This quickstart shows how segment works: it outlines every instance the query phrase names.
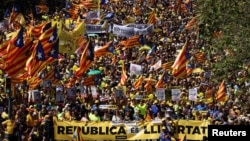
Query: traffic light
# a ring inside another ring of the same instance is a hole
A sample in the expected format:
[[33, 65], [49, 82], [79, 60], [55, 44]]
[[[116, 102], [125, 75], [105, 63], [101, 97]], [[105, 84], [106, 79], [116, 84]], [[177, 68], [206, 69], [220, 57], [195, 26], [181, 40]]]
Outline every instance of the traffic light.
[[7, 94], [11, 94], [11, 78], [6, 78], [5, 85], [6, 92]]

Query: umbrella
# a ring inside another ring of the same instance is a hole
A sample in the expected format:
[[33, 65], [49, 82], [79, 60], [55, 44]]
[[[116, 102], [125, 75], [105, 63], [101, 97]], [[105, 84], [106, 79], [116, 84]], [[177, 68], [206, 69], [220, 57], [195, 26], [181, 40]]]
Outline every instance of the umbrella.
[[86, 74], [91, 75], [95, 75], [103, 73], [99, 70], [91, 70]]
[[140, 46], [139, 51], [142, 51], [147, 50], [145, 51], [152, 49], [147, 45], [145, 45], [141, 47]]

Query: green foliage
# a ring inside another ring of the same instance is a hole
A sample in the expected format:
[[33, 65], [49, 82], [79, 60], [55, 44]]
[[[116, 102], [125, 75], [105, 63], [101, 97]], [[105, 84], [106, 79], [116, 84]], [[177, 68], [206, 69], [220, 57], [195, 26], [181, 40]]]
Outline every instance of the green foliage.
[[[205, 39], [208, 47], [209, 45], [210, 47], [209, 53], [212, 58], [216, 56], [216, 61], [211, 65], [214, 72], [216, 78], [220, 78], [225, 77], [242, 69], [243, 63], [250, 61], [250, 52], [248, 51], [250, 43], [250, 27], [249, 23], [250, 19], [250, 8], [249, 10], [250, 1], [248, 0], [213, 0], [197, 0], [198, 4], [197, 5], [197, 13], [201, 14], [200, 25], [203, 25], [201, 34]], [[216, 39], [212, 39], [212, 35], [215, 31], [222, 31], [222, 37]], [[225, 55], [225, 50], [228, 49], [231, 55]]]

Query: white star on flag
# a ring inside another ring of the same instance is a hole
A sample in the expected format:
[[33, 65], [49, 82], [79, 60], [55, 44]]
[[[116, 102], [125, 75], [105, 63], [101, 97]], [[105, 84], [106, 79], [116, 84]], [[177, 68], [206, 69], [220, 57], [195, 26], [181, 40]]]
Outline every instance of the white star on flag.
[[54, 39], [54, 35], [50, 37], [49, 41], [53, 41]]
[[38, 59], [41, 59], [42, 57], [42, 53], [40, 52], [39, 51], [37, 55]]
[[17, 42], [17, 44], [20, 44], [20, 41], [22, 40], [18, 39]]
[[50, 51], [51, 55], [54, 54], [55, 50], [53, 49]]

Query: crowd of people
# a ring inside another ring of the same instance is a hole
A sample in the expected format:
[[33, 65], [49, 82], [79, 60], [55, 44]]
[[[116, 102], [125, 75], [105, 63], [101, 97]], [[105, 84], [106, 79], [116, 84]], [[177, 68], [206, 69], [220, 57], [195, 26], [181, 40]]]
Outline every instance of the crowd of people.
[[[246, 80], [249, 71], [243, 70], [226, 78], [228, 101], [222, 104], [218, 103], [214, 100], [208, 102], [206, 95], [211, 94], [215, 94], [218, 89], [219, 82], [212, 80], [213, 74], [210, 63], [215, 60], [216, 56], [206, 54], [205, 61], [199, 62], [196, 57], [191, 57], [190, 62], [194, 67], [203, 69], [204, 71], [192, 74], [186, 78], [176, 78], [171, 75], [171, 69], [167, 70], [162, 69], [152, 70], [151, 66], [161, 59], [163, 63], [174, 61], [179, 49], [181, 49], [187, 39], [191, 56], [197, 52], [202, 51], [207, 53], [208, 45], [195, 29], [186, 30], [185, 25], [196, 15], [196, 2], [191, 0], [179, 3], [181, 1], [173, 0], [156, 0], [146, 1], [136, 0], [134, 1], [125, 0], [111, 1], [101, 6], [102, 12], [113, 10], [115, 14], [115, 18], [109, 21], [110, 24], [126, 24], [131, 20], [137, 24], [147, 24], [149, 14], [152, 10], [155, 10], [157, 21], [154, 26], [154, 33], [146, 35], [145, 40], [149, 46], [156, 46], [154, 53], [146, 59], [147, 51], [139, 51], [139, 46], [125, 50], [117, 44], [116, 49], [116, 61], [114, 64], [111, 56], [95, 58], [94, 62], [90, 69], [99, 70], [101, 75], [100, 81], [97, 85], [98, 96], [94, 97], [88, 92], [83, 98], [80, 88], [83, 85], [81, 81], [74, 83], [71, 87], [77, 90], [75, 99], [67, 99], [66, 95], [62, 104], [56, 103], [56, 93], [61, 92], [67, 95], [66, 83], [73, 75], [74, 67], [79, 65], [80, 56], [76, 54], [71, 54], [65, 53], [61, 55], [63, 59], [46, 67], [46, 70], [57, 67], [63, 79], [60, 83], [47, 86], [42, 85], [37, 88], [41, 95], [39, 102], [29, 100], [29, 91], [28, 84], [23, 84], [15, 85], [14, 91], [16, 94], [11, 100], [13, 105], [8, 105], [8, 97], [5, 92], [5, 77], [8, 75], [1, 69], [0, 89], [1, 91], [1, 117], [2, 125], [0, 129], [3, 138], [10, 141], [22, 141], [26, 140], [35, 141], [43, 140], [48, 141], [54, 140], [54, 133], [53, 124], [58, 120], [65, 120], [69, 121], [74, 120], [86, 122], [87, 121], [111, 121], [115, 122], [130, 121], [159, 121], [163, 122], [165, 134], [160, 136], [160, 141], [171, 140], [172, 132], [172, 128], [174, 125], [174, 120], [182, 119], [193, 120], [208, 120], [211, 124], [222, 125], [249, 125], [250, 117], [250, 105], [249, 84]], [[166, 100], [160, 100], [156, 97], [154, 88], [150, 91], [146, 91], [144, 81], [139, 89], [135, 89], [133, 83], [137, 80], [139, 76], [129, 73], [129, 67], [130, 63], [142, 65], [142, 73], [145, 79], [149, 77], [158, 81], [161, 75], [166, 74]], [[115, 91], [119, 84], [121, 77], [121, 60], [125, 63], [128, 79], [126, 83], [126, 92], [122, 97], [116, 98]], [[108, 33], [99, 35], [93, 37], [89, 37], [95, 48], [102, 46], [106, 43], [114, 38], [118, 42], [125, 39], [120, 37], [111, 37]], [[171, 100], [171, 88], [181, 88], [181, 101], [175, 101]], [[198, 90], [199, 96], [197, 101], [188, 101], [188, 89], [195, 88]], [[115, 105], [115, 108], [100, 109], [98, 105]], [[143, 95], [143, 98], [138, 99], [135, 95]], [[10, 112], [9, 106], [12, 106], [11, 112], [13, 116], [9, 116]], [[2, 33], [2, 40], [6, 39]], [[135, 9], [141, 11], [135, 13]], [[82, 78], [84, 78], [88, 75], [84, 74]], [[61, 14], [58, 10], [56, 14]], [[48, 15], [52, 17], [56, 15]]]

